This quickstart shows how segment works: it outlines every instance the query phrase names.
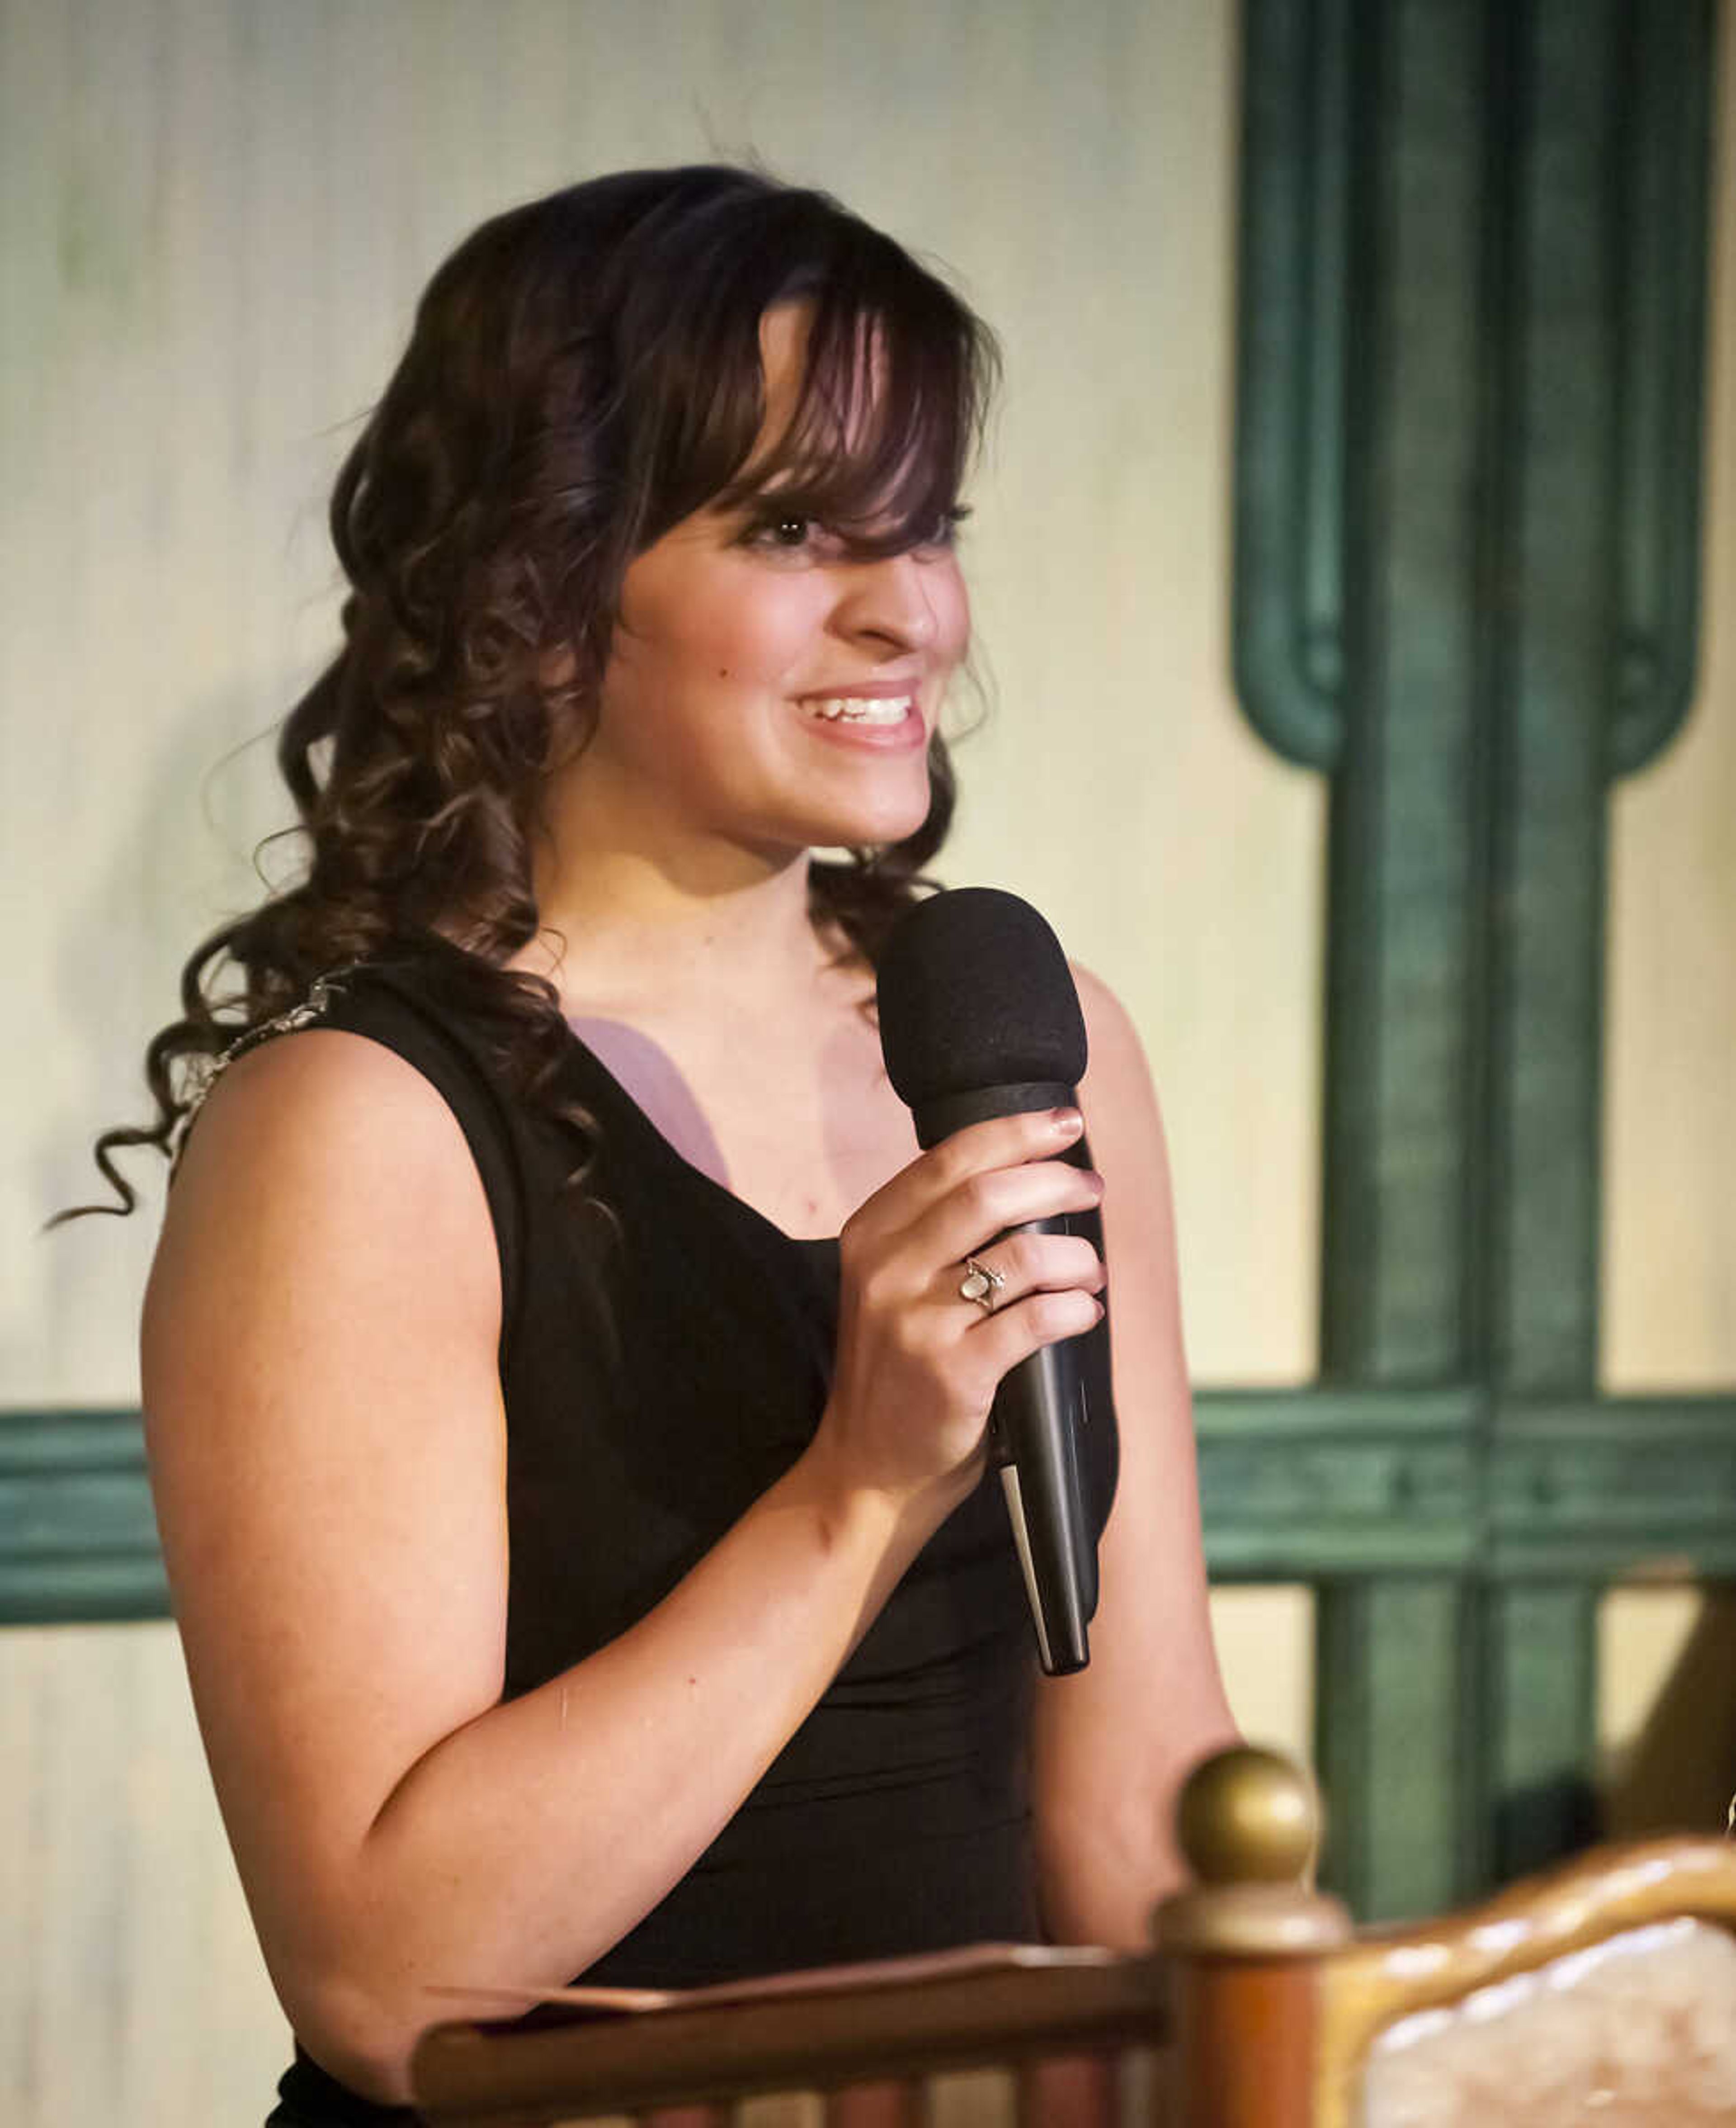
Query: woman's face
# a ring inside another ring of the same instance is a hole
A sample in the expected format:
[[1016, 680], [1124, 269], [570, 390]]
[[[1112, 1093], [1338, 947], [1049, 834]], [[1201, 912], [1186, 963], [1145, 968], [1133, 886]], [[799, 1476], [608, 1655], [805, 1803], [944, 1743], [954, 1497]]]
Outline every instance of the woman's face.
[[[747, 511], [696, 512], [635, 559], [628, 570], [594, 737], [580, 764], [598, 800], [628, 810], [660, 832], [690, 830], [779, 856], [799, 848], [893, 843], [920, 827], [930, 802], [926, 753], [950, 676], [968, 647], [969, 600], [956, 555], [938, 544], [881, 559], [852, 560], [828, 528], [804, 517], [779, 517], [763, 496]], [[809, 306], [792, 302], [768, 310], [761, 327], [768, 409], [755, 458], [782, 435], [799, 392]]]

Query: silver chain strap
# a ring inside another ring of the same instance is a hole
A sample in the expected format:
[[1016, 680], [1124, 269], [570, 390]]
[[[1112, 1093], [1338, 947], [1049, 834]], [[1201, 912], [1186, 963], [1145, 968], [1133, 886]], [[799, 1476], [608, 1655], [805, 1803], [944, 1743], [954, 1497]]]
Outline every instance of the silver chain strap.
[[219, 1053], [198, 1056], [188, 1062], [188, 1098], [183, 1119], [183, 1129], [192, 1123], [221, 1072], [240, 1055], [273, 1036], [297, 1030], [318, 1019], [325, 1010], [340, 985], [340, 977], [350, 971], [347, 968], [323, 974], [314, 980], [305, 998], [273, 1018], [247, 1029]]

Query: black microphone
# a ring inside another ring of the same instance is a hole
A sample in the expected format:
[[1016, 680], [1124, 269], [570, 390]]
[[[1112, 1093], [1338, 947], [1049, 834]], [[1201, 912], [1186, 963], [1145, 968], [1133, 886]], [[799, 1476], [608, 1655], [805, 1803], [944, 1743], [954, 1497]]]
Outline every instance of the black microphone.
[[[892, 1085], [912, 1110], [918, 1142], [925, 1150], [966, 1125], [993, 1117], [1074, 1104], [1087, 1062], [1086, 1033], [1070, 970], [1055, 933], [1035, 909], [1015, 895], [993, 889], [965, 888], [934, 894], [899, 919], [880, 956], [876, 990], [882, 1049]], [[995, 1394], [989, 1450], [999, 1472], [1045, 1674], [1067, 1674], [1089, 1663], [1087, 1627], [1098, 1605], [1098, 1560], [1084, 1504], [1080, 1434], [1090, 1420], [1078, 1351], [1095, 1332], [1042, 1347], [1007, 1373]], [[1101, 1216], [1094, 1210], [1036, 1220], [1010, 1232], [1084, 1233], [1102, 1254]], [[1089, 1152], [1082, 1137], [1060, 1157], [1089, 1167]]]

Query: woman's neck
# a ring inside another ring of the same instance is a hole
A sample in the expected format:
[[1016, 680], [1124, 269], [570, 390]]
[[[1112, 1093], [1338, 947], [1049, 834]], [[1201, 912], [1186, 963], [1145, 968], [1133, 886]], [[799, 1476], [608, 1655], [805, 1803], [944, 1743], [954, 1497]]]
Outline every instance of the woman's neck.
[[583, 863], [550, 869], [538, 879], [539, 931], [513, 964], [554, 981], [569, 1010], [605, 1007], [652, 1015], [678, 1001], [704, 1008], [714, 1000], [786, 1008], [820, 984], [837, 950], [820, 938], [809, 916], [806, 854], [770, 871], [705, 878], [663, 866], [638, 852], [592, 850]]

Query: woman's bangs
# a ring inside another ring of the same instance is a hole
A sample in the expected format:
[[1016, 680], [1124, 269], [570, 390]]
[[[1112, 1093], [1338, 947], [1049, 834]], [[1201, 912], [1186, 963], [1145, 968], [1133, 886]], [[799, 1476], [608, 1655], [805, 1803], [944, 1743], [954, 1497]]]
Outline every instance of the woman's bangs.
[[825, 523], [866, 553], [892, 553], [942, 537], [942, 520], [957, 501], [969, 417], [964, 351], [951, 334], [936, 334], [931, 323], [892, 308], [875, 310], [835, 297], [820, 299], [808, 342], [802, 385], [788, 426], [769, 454], [729, 483], [720, 499], [727, 508], [758, 497]]

